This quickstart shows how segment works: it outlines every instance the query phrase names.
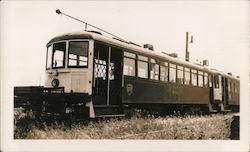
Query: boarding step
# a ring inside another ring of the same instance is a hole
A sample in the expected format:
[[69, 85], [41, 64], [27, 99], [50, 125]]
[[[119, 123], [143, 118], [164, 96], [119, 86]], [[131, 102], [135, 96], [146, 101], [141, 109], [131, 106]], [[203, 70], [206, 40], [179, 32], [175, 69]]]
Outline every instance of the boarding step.
[[99, 118], [107, 118], [120, 117], [125, 117], [125, 114], [116, 114], [112, 115], [97, 115], [94, 117]]
[[222, 112], [232, 112], [232, 110], [226, 109], [222, 110], [220, 111]]
[[211, 110], [208, 112], [213, 113], [218, 113], [218, 111], [216, 110]]
[[110, 106], [106, 106], [96, 105], [94, 106], [95, 116], [98, 117], [116, 117], [125, 116], [121, 106], [112, 105]]

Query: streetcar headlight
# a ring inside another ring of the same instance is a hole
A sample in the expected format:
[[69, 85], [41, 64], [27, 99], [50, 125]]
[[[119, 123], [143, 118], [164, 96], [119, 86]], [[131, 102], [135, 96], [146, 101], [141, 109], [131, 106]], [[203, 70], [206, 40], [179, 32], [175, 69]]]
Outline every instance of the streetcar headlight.
[[59, 80], [57, 79], [53, 79], [51, 85], [54, 87], [58, 87], [59, 85]]

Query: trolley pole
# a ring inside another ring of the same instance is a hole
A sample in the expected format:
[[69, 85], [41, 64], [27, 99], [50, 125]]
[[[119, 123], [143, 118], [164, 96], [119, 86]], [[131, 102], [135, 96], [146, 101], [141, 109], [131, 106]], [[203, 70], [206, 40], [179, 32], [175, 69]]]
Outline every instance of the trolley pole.
[[87, 27], [89, 26], [93, 28], [97, 29], [108, 34], [121, 40], [123, 40], [123, 39], [109, 32], [98, 27], [83, 21], [74, 17], [69, 15], [62, 12], [58, 9], [56, 9], [56, 13], [59, 14], [65, 15], [66, 16], [70, 18], [80, 22], [84, 24], [85, 25], [85, 29], [83, 30], [87, 31]]

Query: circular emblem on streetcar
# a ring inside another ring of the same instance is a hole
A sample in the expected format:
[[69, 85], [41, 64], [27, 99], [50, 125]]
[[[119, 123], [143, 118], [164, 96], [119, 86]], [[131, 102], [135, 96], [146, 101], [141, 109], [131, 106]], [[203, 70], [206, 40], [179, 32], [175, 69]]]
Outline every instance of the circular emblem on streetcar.
[[126, 88], [127, 92], [128, 95], [131, 96], [133, 92], [133, 85], [131, 84], [127, 84]]
[[53, 79], [51, 85], [54, 87], [58, 87], [59, 85], [59, 80], [57, 79]]

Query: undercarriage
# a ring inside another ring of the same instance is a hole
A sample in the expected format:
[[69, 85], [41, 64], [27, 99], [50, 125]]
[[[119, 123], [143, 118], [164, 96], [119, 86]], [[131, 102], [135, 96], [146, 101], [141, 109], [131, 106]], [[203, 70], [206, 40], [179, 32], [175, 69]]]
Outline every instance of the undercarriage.
[[48, 115], [57, 116], [75, 115], [80, 117], [83, 118], [89, 117], [89, 107], [85, 106], [87, 105], [85, 104], [91, 100], [91, 96], [86, 93], [65, 93], [63, 87], [57, 88], [51, 88], [39, 86], [27, 86], [23, 87], [15, 87], [14, 90], [14, 108], [24, 108], [25, 110], [32, 111], [35, 117], [36, 117], [40, 118]]

